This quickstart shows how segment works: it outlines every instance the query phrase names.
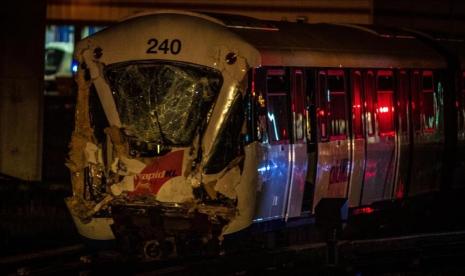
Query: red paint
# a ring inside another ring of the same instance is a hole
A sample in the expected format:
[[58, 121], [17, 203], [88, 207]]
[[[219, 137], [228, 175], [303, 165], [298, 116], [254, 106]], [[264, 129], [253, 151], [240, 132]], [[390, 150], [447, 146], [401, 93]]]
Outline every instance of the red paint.
[[164, 156], [156, 158], [152, 163], [144, 168], [141, 173], [137, 174], [134, 178], [134, 190], [133, 195], [138, 195], [157, 194], [157, 193], [163, 184], [173, 177], [180, 176], [182, 173], [182, 169], [184, 150], [178, 150], [180, 151], [171, 152]]

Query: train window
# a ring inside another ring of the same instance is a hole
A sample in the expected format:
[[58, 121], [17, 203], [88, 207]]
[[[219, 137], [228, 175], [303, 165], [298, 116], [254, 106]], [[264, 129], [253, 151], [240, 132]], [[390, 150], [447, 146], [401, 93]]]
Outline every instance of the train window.
[[376, 110], [378, 125], [379, 136], [394, 136], [394, 108], [393, 89], [394, 87], [392, 71], [385, 70], [377, 71], [377, 79]]
[[252, 115], [247, 114], [247, 121], [252, 120], [249, 124], [251, 130], [254, 134], [254, 139], [263, 143], [269, 143], [268, 133], [267, 118], [266, 99], [265, 101], [266, 89], [266, 68], [257, 68], [250, 71], [249, 76], [249, 92], [252, 102], [251, 106], [250, 108], [254, 111]]
[[344, 70], [328, 70], [327, 80], [327, 84], [328, 114], [330, 122], [330, 140], [341, 140], [346, 139], [347, 135], [346, 104], [346, 96], [345, 87]]
[[205, 167], [205, 173], [210, 174], [218, 173], [223, 169], [235, 158], [241, 153], [240, 141], [241, 131], [244, 115], [243, 107], [244, 107], [243, 101], [241, 93], [237, 93], [234, 100], [225, 124], [222, 130], [221, 130], [219, 138], [213, 150], [213, 154], [209, 160]]
[[421, 126], [420, 101], [420, 97], [419, 93], [420, 87], [420, 75], [419, 71], [414, 71], [412, 76], [411, 91], [411, 104], [413, 127], [416, 132], [420, 130]]
[[285, 69], [272, 69], [267, 71], [267, 104], [268, 132], [271, 142], [276, 142], [289, 139], [289, 110], [288, 104], [289, 84]]
[[307, 130], [306, 136], [307, 140], [311, 143], [317, 143], [317, 132], [318, 134], [317, 128], [316, 117], [312, 115], [316, 113], [316, 104], [317, 104], [316, 100], [318, 96], [315, 90], [317, 88], [316, 83], [316, 73], [312, 70], [306, 70], [306, 83], [305, 87], [306, 91], [306, 103], [308, 104], [305, 111], [306, 123], [306, 132]]
[[352, 113], [353, 135], [354, 138], [361, 138], [363, 134], [362, 113], [362, 99], [361, 94], [362, 96], [361, 87], [361, 73], [358, 71], [354, 71], [352, 75]]
[[222, 78], [219, 72], [204, 67], [174, 62], [151, 62], [135, 61], [131, 62], [108, 65], [105, 69], [105, 76], [112, 90], [117, 110], [126, 135], [132, 137], [138, 141], [143, 141], [172, 146], [185, 146], [190, 144], [197, 133], [198, 128], [208, 118], [207, 114], [213, 105], [222, 85]]
[[381, 70], [377, 72], [377, 90], [380, 91], [392, 91], [393, 89], [393, 82], [392, 71], [386, 70]]
[[328, 141], [328, 119], [327, 100], [329, 97], [326, 87], [326, 71], [320, 71], [318, 75], [318, 86], [317, 109], [316, 109], [319, 139], [321, 141]]
[[292, 101], [292, 111], [294, 115], [294, 126], [295, 140], [298, 141], [304, 138], [304, 118], [305, 113], [304, 94], [304, 81], [303, 74], [302, 70], [294, 70], [294, 85]]
[[286, 93], [287, 90], [288, 92], [288, 85], [286, 76], [285, 71], [284, 69], [269, 69], [267, 73], [267, 92], [268, 94], [277, 93]]
[[399, 122], [400, 126], [399, 127], [401, 131], [405, 134], [406, 134], [408, 129], [407, 110], [408, 97], [409, 81], [408, 76], [406, 71], [400, 71], [399, 74], [399, 79], [397, 107], [399, 116]]
[[246, 118], [246, 135], [244, 138], [244, 142], [247, 144], [251, 143], [251, 142], [259, 140], [258, 137], [260, 133], [258, 121], [259, 114], [257, 113], [258, 109], [256, 103], [255, 78], [255, 69], [249, 69], [247, 76], [247, 90], [244, 99], [244, 110]]
[[430, 132], [434, 130], [437, 124], [436, 119], [437, 110], [438, 106], [437, 102], [436, 93], [434, 93], [433, 79], [433, 75], [432, 71], [423, 71], [422, 78], [422, 90], [421, 105], [420, 103], [421, 109], [421, 118], [423, 130], [426, 132]]
[[321, 70], [318, 75], [318, 90], [317, 109], [316, 111], [317, 115], [320, 141], [337, 140], [342, 140], [347, 138], [347, 119], [345, 83], [344, 72], [343, 70]]
[[434, 90], [433, 79], [433, 75], [432, 71], [423, 71], [422, 85], [423, 91], [432, 91]]
[[365, 111], [365, 117], [366, 131], [368, 136], [374, 136], [375, 134], [375, 129], [374, 96], [373, 98], [374, 90], [374, 75], [372, 71], [368, 71], [365, 75], [364, 83], [365, 93], [365, 99], [364, 103]]

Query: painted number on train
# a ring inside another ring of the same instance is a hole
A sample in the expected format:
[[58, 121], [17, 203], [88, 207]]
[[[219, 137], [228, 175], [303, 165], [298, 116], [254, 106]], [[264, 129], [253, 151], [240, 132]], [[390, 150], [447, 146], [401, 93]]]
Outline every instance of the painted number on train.
[[180, 40], [178, 39], [169, 40], [171, 39], [165, 39], [161, 42], [159, 42], [159, 40], [155, 38], [150, 38], [146, 43], [150, 46], [149, 47], [146, 51], [146, 53], [151, 54], [156, 54], [160, 53], [167, 54], [171, 54], [176, 55], [180, 53], [182, 48], [182, 44]]

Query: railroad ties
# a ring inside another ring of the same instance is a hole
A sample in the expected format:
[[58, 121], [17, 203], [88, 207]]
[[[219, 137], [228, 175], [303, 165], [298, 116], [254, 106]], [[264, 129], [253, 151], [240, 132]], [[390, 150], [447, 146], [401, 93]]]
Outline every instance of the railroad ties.
[[160, 261], [129, 261], [116, 251], [86, 251], [82, 245], [78, 245], [26, 255], [0, 258], [0, 273], [7, 275], [39, 275], [76, 274], [83, 275], [105, 273], [148, 275], [218, 275], [297, 274], [311, 273], [316, 274], [329, 272], [354, 274], [363, 273], [390, 273], [421, 272], [454, 273], [465, 272], [465, 263], [461, 260], [465, 259], [465, 231], [458, 232], [430, 233], [398, 237], [366, 240], [346, 240], [338, 241], [336, 248], [338, 257], [336, 261], [330, 257], [327, 243], [308, 243], [273, 249], [249, 250], [245, 252], [237, 252], [216, 257], [195, 257], [180, 259], [171, 259]]

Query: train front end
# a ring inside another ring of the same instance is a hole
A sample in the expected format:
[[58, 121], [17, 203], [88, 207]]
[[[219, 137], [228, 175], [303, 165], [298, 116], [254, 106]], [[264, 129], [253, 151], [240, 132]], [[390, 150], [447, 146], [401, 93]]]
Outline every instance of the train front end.
[[128, 19], [80, 42], [74, 55], [81, 65], [76, 78], [78, 88], [75, 127], [72, 137], [67, 165], [71, 172], [73, 196], [65, 200], [79, 232], [84, 237], [95, 240], [117, 239], [123, 247], [151, 258], [161, 258], [202, 246], [218, 239], [223, 235], [240, 230], [251, 224], [255, 205], [255, 194], [257, 179], [258, 145], [241, 143], [241, 132], [244, 128], [243, 101], [248, 69], [259, 64], [259, 53], [251, 46], [232, 33], [219, 21], [199, 14], [162, 12]]

